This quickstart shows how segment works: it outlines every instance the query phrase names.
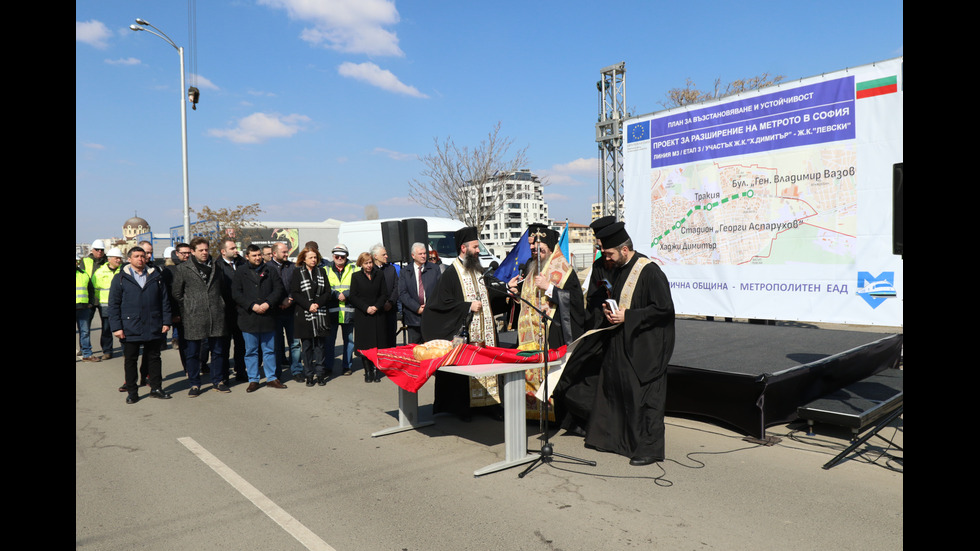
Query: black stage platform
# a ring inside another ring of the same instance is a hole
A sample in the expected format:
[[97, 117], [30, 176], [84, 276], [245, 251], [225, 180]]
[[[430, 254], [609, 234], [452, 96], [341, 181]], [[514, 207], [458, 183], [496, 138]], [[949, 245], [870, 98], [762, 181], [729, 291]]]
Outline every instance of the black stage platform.
[[798, 407], [888, 368], [897, 367], [902, 353], [903, 335], [821, 329], [796, 326], [784, 326], [678, 319], [676, 323], [676, 344], [667, 375], [667, 413], [686, 414], [713, 418], [756, 438], [765, 438], [765, 427], [796, 420]]

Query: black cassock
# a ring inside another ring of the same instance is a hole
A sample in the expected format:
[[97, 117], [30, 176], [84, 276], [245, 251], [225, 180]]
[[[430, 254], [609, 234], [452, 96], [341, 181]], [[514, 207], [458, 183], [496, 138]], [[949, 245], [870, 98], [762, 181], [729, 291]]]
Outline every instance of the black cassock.
[[[471, 303], [466, 301], [457, 270], [449, 265], [440, 278], [434, 296], [427, 298], [421, 321], [421, 329], [424, 342], [436, 339], [451, 340], [457, 335], [467, 319]], [[436, 371], [435, 378], [433, 413], [448, 412], [466, 416], [470, 413], [469, 390], [469, 376]], [[492, 304], [483, 306], [493, 312], [498, 301], [490, 294]], [[471, 333], [471, 340], [477, 340], [481, 338]]]
[[[620, 454], [630, 458], [651, 457], [664, 460], [664, 412], [666, 396], [666, 371], [674, 346], [674, 311], [667, 278], [659, 267], [652, 261], [642, 269], [623, 323], [585, 338], [581, 341], [566, 365], [561, 379], [554, 390], [556, 413], [564, 429], [584, 428], [586, 445]], [[630, 262], [616, 272], [612, 298], [618, 301], [633, 266], [642, 255], [636, 252]], [[600, 327], [611, 326], [603, 317]]]

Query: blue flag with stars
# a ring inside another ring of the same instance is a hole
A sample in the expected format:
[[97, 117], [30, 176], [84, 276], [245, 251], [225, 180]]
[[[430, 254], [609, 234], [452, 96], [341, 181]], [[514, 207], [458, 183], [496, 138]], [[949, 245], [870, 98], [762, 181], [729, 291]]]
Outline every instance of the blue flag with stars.
[[521, 265], [531, 258], [531, 250], [528, 241], [528, 235], [529, 229], [526, 229], [516, 245], [508, 254], [494, 273], [494, 277], [503, 282], [507, 282], [519, 273]]

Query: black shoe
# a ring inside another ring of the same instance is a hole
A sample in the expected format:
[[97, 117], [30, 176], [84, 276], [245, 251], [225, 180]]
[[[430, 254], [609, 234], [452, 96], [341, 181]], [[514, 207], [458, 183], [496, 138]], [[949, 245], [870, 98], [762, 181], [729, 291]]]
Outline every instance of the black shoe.
[[171, 399], [172, 396], [161, 389], [155, 389], [150, 391], [149, 396], [159, 399]]
[[566, 429], [566, 434], [575, 436], [584, 437], [586, 436], [586, 432], [580, 425], [575, 425], [570, 428]]
[[127, 396], [126, 400], [126, 404], [134, 404], [139, 400], [139, 396], [131, 394]]
[[326, 377], [324, 376], [318, 376], [316, 379], [316, 384], [319, 386], [325, 386], [326, 382]]
[[[304, 382], [304, 380], [308, 383], [310, 378], [308, 378], [304, 379], [304, 377], [302, 373], [298, 373], [294, 375], [294, 378], [295, 382], [299, 383]], [[311, 386], [313, 385], [309, 385], [307, 386]]]
[[120, 392], [127, 392], [128, 390], [127, 386], [125, 383], [118, 388], [119, 393]]
[[[305, 383], [307, 387], [311, 387], [315, 385], [313, 376], [310, 376], [305, 379]], [[301, 380], [299, 377], [296, 378]]]
[[198, 397], [200, 394], [200, 388], [197, 386], [192, 386], [189, 391], [188, 393], [188, 397], [193, 398]]
[[632, 458], [629, 463], [632, 466], [642, 466], [649, 465], [658, 461], [659, 460], [651, 456], [645, 456], [643, 457]]
[[217, 385], [213, 386], [214, 390], [215, 390], [221, 393], [231, 393], [231, 391], [229, 387], [228, 387], [226, 383], [222, 382]]

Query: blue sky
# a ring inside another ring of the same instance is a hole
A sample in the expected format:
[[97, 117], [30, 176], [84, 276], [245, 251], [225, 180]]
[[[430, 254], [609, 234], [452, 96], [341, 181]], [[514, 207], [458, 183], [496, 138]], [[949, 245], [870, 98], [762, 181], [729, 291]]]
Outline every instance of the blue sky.
[[76, 0], [76, 242], [121, 235], [121, 224], [135, 213], [148, 220], [156, 234], [182, 224], [179, 56], [163, 39], [128, 29], [137, 16], [151, 22], [184, 48], [188, 83], [202, 90], [197, 110], [188, 110], [190, 206], [230, 207], [260, 202], [265, 220], [363, 220], [366, 206], [374, 205], [381, 217], [440, 216], [411, 202], [407, 183], [422, 171], [417, 156], [433, 152], [433, 139], [451, 137], [459, 145], [476, 146], [498, 122], [515, 149], [527, 146], [528, 168], [547, 179], [546, 197], [552, 217], [587, 224], [597, 193], [595, 125], [598, 109], [597, 81], [604, 66], [626, 62], [626, 103], [636, 116], [660, 110], [667, 91], [691, 79], [701, 88], [766, 72], [801, 78], [904, 55], [902, 1], [740, 2], [706, 1], [669, 2], [623, 0], [619, 2], [560, 1], [208, 0], [197, 2], [192, 36], [187, 2]]

